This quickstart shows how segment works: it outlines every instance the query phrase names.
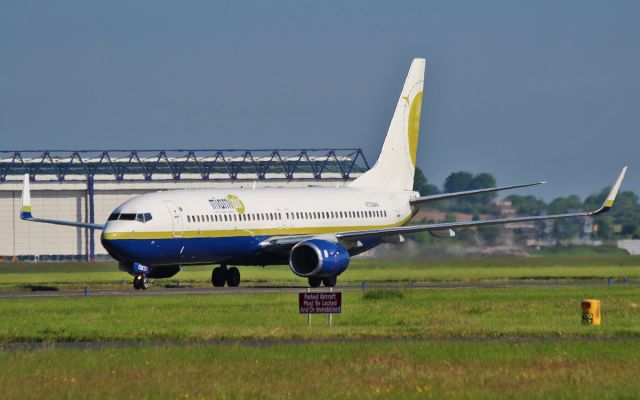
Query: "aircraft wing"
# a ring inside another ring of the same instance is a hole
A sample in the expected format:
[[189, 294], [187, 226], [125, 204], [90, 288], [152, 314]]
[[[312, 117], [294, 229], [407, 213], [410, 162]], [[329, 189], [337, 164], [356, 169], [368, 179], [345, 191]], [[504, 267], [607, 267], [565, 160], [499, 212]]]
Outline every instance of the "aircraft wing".
[[423, 203], [440, 200], [451, 199], [467, 196], [488, 193], [511, 189], [527, 187], [543, 184], [547, 183], [543, 181], [541, 182], [500, 187], [489, 188], [457, 192], [425, 196], [410, 200], [410, 204], [419, 206]]
[[[498, 225], [523, 222], [593, 216], [607, 212], [612, 207], [627, 169], [627, 167], [624, 167], [603, 204], [600, 208], [594, 211], [537, 216], [531, 216], [508, 218], [504, 218], [458, 222], [452, 222], [406, 226], [360, 231], [342, 232], [323, 236], [328, 236], [332, 239], [352, 241], [366, 238], [377, 237], [381, 238], [390, 236], [423, 232], [434, 232], [459, 228], [463, 228], [488, 225]], [[270, 238], [261, 243], [263, 249], [283, 249], [305, 240], [312, 238], [323, 238], [318, 236], [306, 235], [296, 235]]]
[[69, 221], [36, 218], [34, 218], [31, 211], [30, 186], [29, 175], [25, 174], [23, 183], [22, 202], [20, 217], [23, 220], [32, 222], [36, 222], [60, 225], [70, 226], [102, 230], [105, 225], [97, 224]]

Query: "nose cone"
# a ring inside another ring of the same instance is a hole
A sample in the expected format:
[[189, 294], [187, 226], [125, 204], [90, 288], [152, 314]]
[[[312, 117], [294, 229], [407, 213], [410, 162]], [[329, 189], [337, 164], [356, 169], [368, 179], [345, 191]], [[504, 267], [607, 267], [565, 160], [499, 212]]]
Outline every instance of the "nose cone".
[[118, 232], [115, 227], [113, 222], [107, 222], [105, 226], [101, 235], [101, 242], [103, 246], [112, 257], [119, 261], [123, 262], [130, 261], [129, 258], [130, 258], [125, 249], [125, 244], [123, 240], [119, 238]]

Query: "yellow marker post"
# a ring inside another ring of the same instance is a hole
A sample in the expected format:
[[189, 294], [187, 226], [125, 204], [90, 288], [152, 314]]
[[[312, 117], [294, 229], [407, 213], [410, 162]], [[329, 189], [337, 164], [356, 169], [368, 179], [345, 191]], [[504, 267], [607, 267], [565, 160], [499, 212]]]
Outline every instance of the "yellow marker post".
[[586, 325], [601, 326], [601, 315], [600, 300], [592, 299], [586, 299], [581, 302], [582, 316], [582, 324]]

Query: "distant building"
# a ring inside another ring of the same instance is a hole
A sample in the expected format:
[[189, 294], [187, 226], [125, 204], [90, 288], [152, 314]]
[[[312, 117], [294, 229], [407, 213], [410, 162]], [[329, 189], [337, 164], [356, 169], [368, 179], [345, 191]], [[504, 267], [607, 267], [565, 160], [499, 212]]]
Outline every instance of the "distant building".
[[19, 219], [23, 175], [29, 174], [32, 182], [31, 191], [34, 216], [90, 223], [103, 223], [114, 208], [131, 197], [158, 190], [231, 187], [299, 186], [312, 185], [333, 186], [348, 183], [370, 168], [360, 149], [276, 149], [272, 150], [195, 150], [31, 151], [0, 151], [0, 259], [26, 259], [55, 260], [108, 258], [107, 252], [100, 243], [100, 231], [46, 224], [29, 223]]

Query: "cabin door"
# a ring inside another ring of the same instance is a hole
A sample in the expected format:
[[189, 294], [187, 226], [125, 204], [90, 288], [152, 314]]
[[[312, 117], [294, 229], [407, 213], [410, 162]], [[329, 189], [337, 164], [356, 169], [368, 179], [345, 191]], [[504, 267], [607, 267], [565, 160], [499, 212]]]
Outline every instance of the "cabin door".
[[172, 225], [172, 237], [183, 237], [183, 224], [182, 209], [176, 205], [173, 201], [164, 201], [165, 206], [168, 208], [171, 217]]

